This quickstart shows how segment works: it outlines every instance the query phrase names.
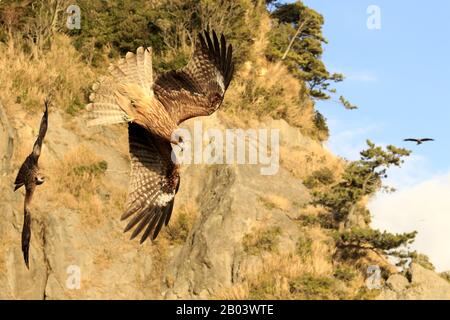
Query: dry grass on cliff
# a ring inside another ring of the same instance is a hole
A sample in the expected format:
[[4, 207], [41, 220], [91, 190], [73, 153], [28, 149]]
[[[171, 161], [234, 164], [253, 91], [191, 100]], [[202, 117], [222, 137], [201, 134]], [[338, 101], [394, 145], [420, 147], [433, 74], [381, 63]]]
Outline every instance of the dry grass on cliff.
[[52, 189], [49, 194], [50, 200], [56, 203], [64, 203], [64, 206], [79, 211], [82, 218], [88, 226], [94, 227], [100, 223], [103, 215], [114, 215], [121, 205], [125, 200], [125, 192], [121, 189], [115, 188], [102, 182], [104, 174], [107, 169], [107, 163], [92, 150], [83, 145], [80, 145], [75, 147], [65, 155], [63, 160], [56, 163], [53, 167], [52, 177], [54, 177], [50, 187]]
[[280, 146], [280, 152], [281, 166], [283, 167], [293, 174], [297, 178], [304, 180], [310, 176], [313, 172], [322, 168], [328, 168], [333, 172], [336, 179], [341, 175], [344, 169], [344, 163], [342, 159], [337, 157], [323, 147], [320, 143], [313, 142], [307, 147], [290, 147]]
[[196, 202], [190, 199], [189, 201], [180, 206], [175, 208], [173, 214], [172, 218], [167, 227], [163, 229], [161, 237], [165, 238], [172, 244], [184, 244], [189, 234], [192, 229], [198, 215], [199, 210]]
[[276, 208], [283, 211], [290, 211], [292, 207], [291, 201], [285, 197], [282, 196], [277, 194], [271, 193], [261, 197], [260, 199], [265, 207], [268, 209], [272, 209]]
[[[244, 248], [246, 243], [251, 250], [250, 254], [257, 255], [261, 258], [261, 268], [255, 270], [254, 265], [249, 265], [247, 269], [239, 270], [244, 280], [217, 294], [216, 298], [223, 299], [307, 299], [312, 292], [319, 291], [329, 299], [339, 298], [341, 293], [336, 291], [336, 281], [333, 277], [333, 267], [331, 259], [332, 251], [332, 245], [328, 236], [319, 228], [303, 228], [300, 233], [295, 252], [281, 253], [273, 249], [278, 234], [263, 232], [256, 232], [244, 240]], [[260, 246], [258, 251], [254, 250], [259, 242], [254, 239], [263, 239], [264, 246]]]
[[226, 95], [223, 108], [232, 115], [236, 115], [240, 118], [246, 118], [250, 119], [256, 116], [262, 120], [271, 118], [278, 119], [284, 119], [290, 124], [299, 128], [305, 135], [314, 136], [318, 133], [314, 123], [315, 112], [313, 102], [301, 93], [304, 92], [303, 86], [298, 80], [291, 76], [284, 66], [279, 63], [260, 62], [256, 63], [248, 61], [236, 75]]
[[[52, 91], [55, 106], [70, 112], [74, 112], [82, 107], [84, 103], [86, 92], [95, 75], [88, 66], [81, 62], [80, 55], [72, 45], [69, 38], [64, 35], [55, 35], [50, 48], [44, 52], [40, 52], [38, 57], [26, 52], [23, 48], [31, 45], [23, 43], [19, 36], [9, 39], [7, 43], [0, 43], [0, 87], [2, 94], [2, 100], [5, 105], [19, 104], [30, 110], [40, 109], [43, 101], [48, 94]], [[37, 52], [32, 47], [29, 52]]]

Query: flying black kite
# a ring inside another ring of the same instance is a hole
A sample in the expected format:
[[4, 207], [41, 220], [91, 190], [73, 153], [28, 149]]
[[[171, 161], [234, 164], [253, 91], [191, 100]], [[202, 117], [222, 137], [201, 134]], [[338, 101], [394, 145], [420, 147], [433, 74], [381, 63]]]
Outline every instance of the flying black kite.
[[172, 144], [181, 146], [182, 141], [171, 136], [181, 122], [193, 117], [210, 115], [218, 109], [221, 104], [233, 74], [234, 66], [232, 59], [232, 46], [227, 44], [223, 35], [219, 39], [214, 31], [210, 33], [199, 34], [192, 58], [184, 68], [164, 73], [153, 79], [151, 48], [138, 48], [136, 54], [128, 52], [125, 58], [109, 68], [110, 76], [105, 77], [93, 86], [92, 102], [87, 107], [91, 117], [90, 125], [100, 125], [118, 123], [128, 123], [129, 147], [131, 162], [131, 174], [126, 208], [121, 219], [130, 219], [124, 231], [134, 228], [131, 239], [143, 232], [140, 242], [141, 244], [151, 235], [152, 240], [156, 238], [163, 225], [167, 225], [171, 216], [174, 203], [174, 197], [178, 190], [180, 181], [179, 166], [171, 160]]
[[38, 137], [34, 144], [32, 152], [29, 154], [20, 168], [14, 183], [15, 185], [14, 191], [25, 185], [25, 191], [26, 189], [24, 204], [24, 220], [22, 232], [22, 248], [24, 260], [28, 269], [29, 267], [29, 247], [31, 235], [31, 216], [28, 207], [32, 199], [36, 186], [44, 183], [45, 178], [40, 174], [38, 162], [41, 152], [42, 144], [47, 131], [48, 123], [48, 111], [49, 101], [45, 100], [45, 110], [40, 125]]
[[417, 145], [419, 145], [423, 143], [424, 142], [430, 141], [434, 141], [434, 139], [428, 138], [423, 138], [419, 139], [413, 138], [407, 138], [409, 139], [404, 139], [404, 141], [407, 141], [416, 142]]

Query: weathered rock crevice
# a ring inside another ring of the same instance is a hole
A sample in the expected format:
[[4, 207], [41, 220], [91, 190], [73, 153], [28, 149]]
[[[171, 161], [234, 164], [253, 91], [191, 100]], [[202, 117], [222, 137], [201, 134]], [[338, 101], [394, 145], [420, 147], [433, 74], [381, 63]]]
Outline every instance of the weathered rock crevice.
[[47, 254], [47, 247], [48, 243], [46, 237], [46, 231], [45, 222], [40, 221], [38, 224], [40, 229], [39, 234], [40, 232], [40, 237], [42, 245], [41, 244], [42, 249], [42, 253], [43, 257], [45, 270], [43, 292], [42, 299], [45, 300], [47, 299], [47, 287], [49, 278], [51, 273], [53, 272], [50, 263], [49, 258]]
[[[280, 255], [295, 252], [301, 229], [298, 223], [292, 222], [309, 199], [308, 191], [294, 174], [282, 166], [275, 176], [263, 176], [258, 165], [182, 165], [181, 184], [175, 203], [174, 214], [169, 226], [176, 226], [176, 220], [185, 208], [193, 208], [195, 219], [184, 243], [177, 242], [161, 245], [164, 241], [141, 245], [128, 239], [129, 235], [122, 233], [123, 225], [119, 218], [123, 207], [107, 207], [111, 201], [121, 202], [125, 197], [128, 180], [129, 163], [123, 153], [128, 150], [118, 150], [122, 143], [126, 144], [126, 130], [87, 129], [81, 121], [73, 120], [70, 124], [64, 123], [62, 113], [54, 109], [51, 115], [51, 127], [44, 143], [43, 167], [52, 172], [54, 165], [62, 162], [75, 147], [82, 145], [108, 163], [108, 170], [96, 187], [93, 195], [82, 199], [50, 194], [54, 176], [40, 189], [32, 210], [33, 223], [30, 253], [30, 271], [24, 266], [20, 243], [23, 201], [23, 193], [12, 193], [11, 186], [16, 168], [11, 167], [19, 162], [15, 157], [20, 142], [33, 140], [33, 129], [0, 114], [0, 148], [7, 146], [5, 155], [0, 153], [2, 168], [6, 165], [10, 169], [0, 181], [0, 210], [4, 216], [0, 229], [0, 298], [9, 299], [203, 299], [220, 296], [224, 291], [249, 279], [253, 275], [264, 269], [265, 259], [262, 254], [249, 253], [244, 243], [247, 236], [273, 228], [282, 230], [277, 239]], [[396, 283], [395, 275], [381, 295], [387, 298], [409, 297], [413, 291], [418, 298], [432, 296], [431, 290], [440, 290], [446, 294], [448, 284], [441, 278], [433, 280], [437, 287], [427, 284], [426, 278], [437, 274], [416, 268], [412, 275], [412, 283], [403, 277]], [[308, 150], [313, 142], [281, 120], [273, 120], [268, 126], [281, 128], [281, 142], [283, 146]], [[81, 272], [81, 288], [66, 288], [68, 266], [78, 266]], [[223, 128], [223, 121], [213, 116], [202, 119], [204, 128]], [[120, 190], [116, 193], [104, 190], [105, 185], [113, 185]], [[278, 199], [278, 205], [268, 204], [267, 199]], [[112, 196], [104, 197], [106, 191]], [[110, 143], [120, 139], [120, 143]]]
[[7, 175], [11, 169], [11, 162], [13, 154], [14, 148], [14, 144], [15, 136], [13, 127], [10, 124], [8, 117], [4, 108], [0, 100], [0, 133], [2, 133], [3, 137], [0, 142], [0, 156], [1, 154], [0, 163], [0, 173], [3, 177]]

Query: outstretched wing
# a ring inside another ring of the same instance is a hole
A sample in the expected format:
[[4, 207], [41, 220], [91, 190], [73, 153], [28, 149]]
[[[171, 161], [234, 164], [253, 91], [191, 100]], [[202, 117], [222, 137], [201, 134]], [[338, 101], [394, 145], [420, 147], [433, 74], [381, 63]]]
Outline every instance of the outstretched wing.
[[48, 112], [49, 100], [45, 100], [45, 110], [41, 120], [38, 137], [33, 147], [33, 151], [32, 153], [36, 160], [39, 158], [41, 151], [42, 144], [47, 131], [48, 123]]
[[418, 139], [410, 138], [406, 139], [403, 140], [405, 141], [409, 141], [416, 142], [420, 141]]
[[173, 120], [178, 124], [190, 118], [198, 116], [204, 116], [212, 114], [221, 104], [233, 74], [234, 69], [234, 65], [232, 61], [232, 46], [226, 44], [225, 38], [222, 34], [220, 38], [220, 43], [215, 32], [213, 31], [211, 40], [209, 33], [205, 31], [203, 36], [200, 32], [194, 54], [187, 66], [181, 69], [168, 72], [163, 74], [156, 79], [153, 87], [155, 96], [165, 107], [170, 114]]
[[27, 179], [32, 173], [33, 168], [37, 163], [40, 156], [43, 141], [47, 131], [48, 123], [48, 112], [49, 100], [45, 100], [45, 110], [41, 120], [38, 137], [34, 144], [33, 149], [31, 153], [25, 160], [21, 166], [14, 182], [15, 186], [14, 191], [15, 191], [24, 185]]
[[423, 142], [430, 141], [434, 141], [434, 139], [428, 138], [422, 138], [424, 139], [419, 139]]
[[15, 191], [24, 185], [31, 173], [33, 167], [35, 163], [35, 160], [31, 153], [21, 166], [14, 182], [15, 186], [14, 187], [14, 191]]
[[163, 140], [157, 136], [150, 133], [140, 126], [134, 123], [129, 123], [129, 140], [131, 163], [131, 174], [128, 198], [125, 212], [120, 219], [124, 220], [132, 216], [124, 231], [126, 232], [135, 227], [130, 239], [133, 239], [144, 230], [140, 242], [144, 242], [152, 234], [152, 240], [156, 238], [163, 224], [167, 225], [171, 215], [173, 207], [175, 194], [178, 190], [179, 182], [179, 176], [177, 167], [171, 160], [171, 154], [172, 148], [169, 142]]

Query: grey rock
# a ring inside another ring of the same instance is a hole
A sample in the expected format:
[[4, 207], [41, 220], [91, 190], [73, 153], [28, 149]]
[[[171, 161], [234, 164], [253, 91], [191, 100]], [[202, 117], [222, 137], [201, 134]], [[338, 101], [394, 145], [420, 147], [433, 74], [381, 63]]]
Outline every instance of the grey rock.
[[412, 263], [408, 272], [409, 272], [411, 279], [410, 283], [404, 276], [397, 274], [391, 276], [387, 281], [388, 286], [384, 288], [378, 297], [378, 299], [387, 300], [399, 299], [400, 300], [450, 300], [450, 283], [441, 277], [434, 271], [427, 269], [416, 263]]

